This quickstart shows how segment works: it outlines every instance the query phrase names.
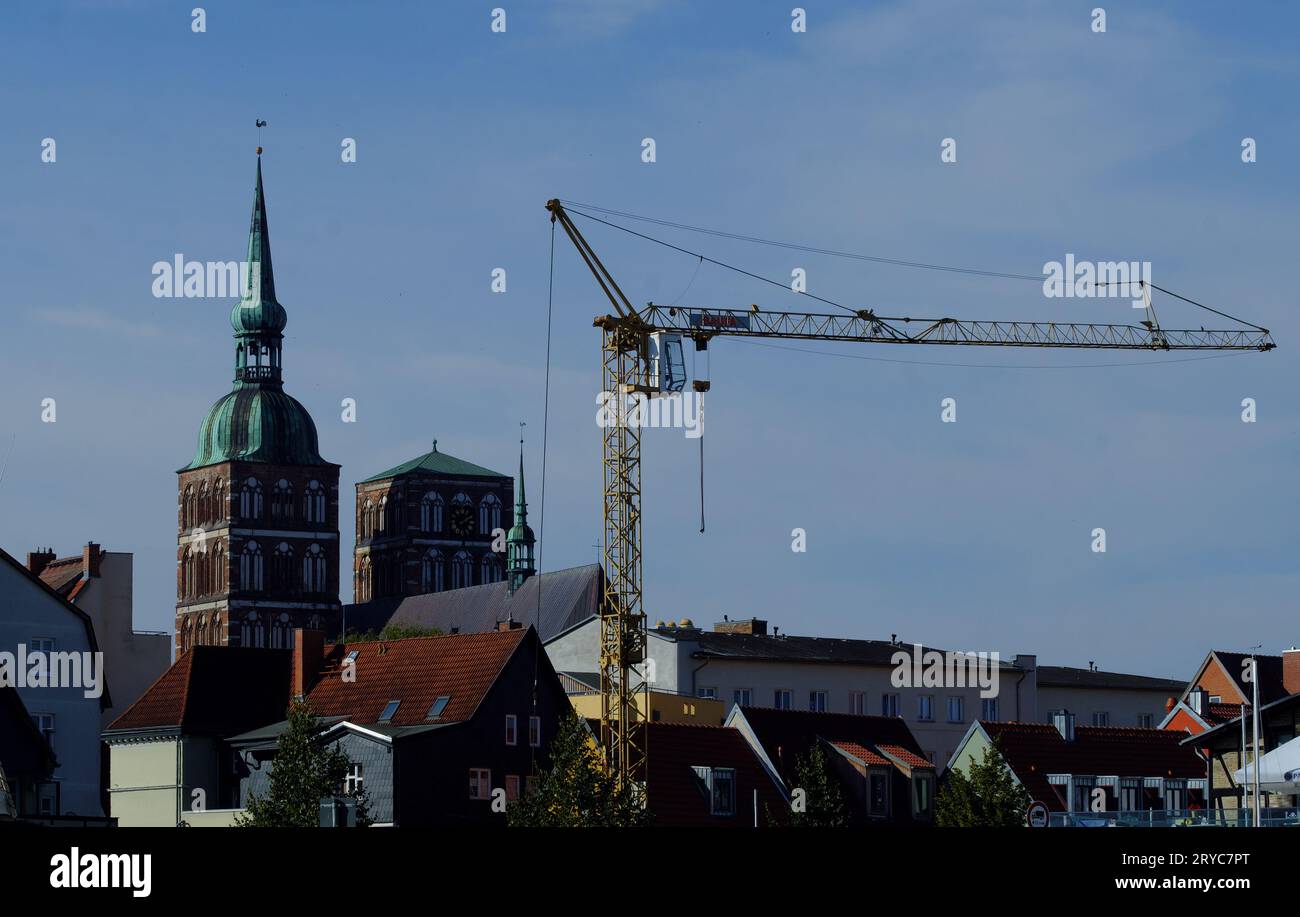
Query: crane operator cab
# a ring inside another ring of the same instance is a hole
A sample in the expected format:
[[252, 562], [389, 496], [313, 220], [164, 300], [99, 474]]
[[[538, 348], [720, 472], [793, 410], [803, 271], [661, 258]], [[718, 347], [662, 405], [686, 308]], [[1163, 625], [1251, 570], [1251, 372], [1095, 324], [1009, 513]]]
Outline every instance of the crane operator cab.
[[648, 348], [649, 370], [650, 381], [657, 393], [663, 394], [683, 392], [686, 382], [686, 374], [682, 335], [676, 333], [654, 332], [649, 335]]

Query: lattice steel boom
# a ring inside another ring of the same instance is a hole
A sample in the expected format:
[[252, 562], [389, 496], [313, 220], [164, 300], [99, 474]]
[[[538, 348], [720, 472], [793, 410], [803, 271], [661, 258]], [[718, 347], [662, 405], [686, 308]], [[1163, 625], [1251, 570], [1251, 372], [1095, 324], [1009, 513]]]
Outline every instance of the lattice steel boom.
[[[557, 199], [546, 203], [553, 222], [559, 222], [613, 307], [614, 313], [596, 317], [593, 324], [602, 330], [602, 392], [621, 395], [635, 392], [658, 395], [650, 357], [650, 335], [661, 333], [680, 334], [701, 346], [718, 336], [873, 343], [1134, 350], [1271, 350], [1276, 346], [1267, 330], [1165, 330], [1159, 326], [1146, 283], [1142, 285], [1146, 319], [1135, 325], [938, 319], [880, 316], [869, 310], [839, 315], [766, 311], [758, 309], [714, 309], [650, 304], [637, 311]], [[645, 721], [649, 714], [648, 685], [639, 669], [646, 652], [646, 617], [643, 608], [641, 530], [641, 438], [636, 425], [621, 423], [602, 426], [604, 595], [600, 611], [601, 742], [607, 765], [624, 781], [644, 786], [647, 755]]]

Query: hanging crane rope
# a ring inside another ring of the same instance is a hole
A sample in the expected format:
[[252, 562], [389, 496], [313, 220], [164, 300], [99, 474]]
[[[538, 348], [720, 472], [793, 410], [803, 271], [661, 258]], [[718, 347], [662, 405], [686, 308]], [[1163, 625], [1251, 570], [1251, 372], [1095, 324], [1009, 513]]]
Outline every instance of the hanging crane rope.
[[[738, 308], [691, 307], [650, 303], [637, 310], [557, 198], [546, 203], [553, 224], [558, 221], [614, 310], [592, 320], [602, 335], [602, 391], [611, 422], [602, 422], [602, 472], [604, 593], [600, 608], [600, 739], [606, 763], [622, 782], [644, 789], [647, 757], [646, 734], [649, 683], [645, 669], [647, 632], [643, 598], [640, 428], [627, 401], [680, 394], [687, 384], [682, 342], [690, 340], [703, 352], [714, 337], [893, 344], [1172, 351], [1269, 351], [1276, 346], [1267, 330], [1176, 294], [1168, 294], [1247, 326], [1241, 330], [1162, 329], [1151, 301], [1151, 283], [1139, 281], [1147, 318], [1138, 324], [1068, 323], [893, 317], [802, 293], [847, 314], [818, 314]], [[791, 292], [786, 284], [574, 209], [577, 215]], [[857, 256], [822, 249], [823, 253], [923, 268], [1019, 279], [1042, 278]], [[665, 225], [766, 244], [786, 244], [659, 221]], [[691, 381], [694, 392], [708, 392], [711, 382], [697, 377]], [[585, 205], [587, 209], [628, 217], [633, 215]]]

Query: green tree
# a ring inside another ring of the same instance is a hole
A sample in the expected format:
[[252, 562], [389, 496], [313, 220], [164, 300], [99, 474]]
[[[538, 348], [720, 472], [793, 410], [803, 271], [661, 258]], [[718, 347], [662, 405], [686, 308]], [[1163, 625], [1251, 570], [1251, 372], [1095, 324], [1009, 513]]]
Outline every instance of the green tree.
[[1024, 827], [1027, 808], [1031, 801], [1029, 794], [1015, 779], [996, 743], [985, 746], [981, 761], [971, 761], [967, 772], [957, 769], [950, 770], [940, 791], [936, 805], [936, 822], [943, 827]]
[[550, 767], [539, 776], [535, 790], [510, 804], [507, 809], [507, 824], [517, 827], [633, 827], [647, 825], [649, 816], [633, 787], [619, 785], [615, 777], [605, 769], [598, 748], [584, 722], [574, 711], [562, 719], [548, 748]]
[[[306, 701], [292, 701], [287, 713], [287, 727], [279, 737], [269, 779], [269, 791], [265, 797], [251, 796], [244, 813], [235, 818], [239, 827], [315, 827], [319, 825], [321, 798], [342, 795], [340, 788], [350, 765], [349, 760], [337, 746], [320, 741], [320, 726]], [[356, 794], [358, 825], [368, 826], [370, 822], [368, 797], [362, 792]]]
[[820, 743], [817, 743], [808, 753], [796, 759], [795, 772], [795, 789], [804, 790], [804, 811], [792, 810], [790, 825], [796, 827], [846, 827], [850, 822], [839, 781], [832, 773]]

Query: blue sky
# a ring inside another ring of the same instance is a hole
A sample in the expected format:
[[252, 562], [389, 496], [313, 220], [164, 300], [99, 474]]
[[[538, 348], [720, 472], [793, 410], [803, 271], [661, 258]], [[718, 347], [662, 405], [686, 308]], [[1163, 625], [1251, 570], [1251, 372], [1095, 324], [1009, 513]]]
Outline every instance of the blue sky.
[[[645, 442], [646, 599], [651, 618], [764, 617], [791, 633], [918, 640], [961, 649], [1037, 653], [1043, 662], [1187, 677], [1208, 648], [1280, 650], [1297, 642], [1295, 320], [1297, 10], [1289, 3], [1109, 3], [1106, 34], [1091, 32], [1088, 3], [808, 3], [808, 32], [790, 32], [790, 3], [687, 3], [668, 0], [448, 3], [207, 3], [207, 33], [190, 32], [190, 3], [120, 2], [6, 6], [0, 37], [3, 315], [0, 343], [0, 451], [12, 451], [0, 490], [0, 545], [17, 556], [46, 543], [65, 555], [89, 539], [134, 554], [137, 626], [170, 629], [175, 595], [175, 470], [190, 460], [204, 411], [230, 387], [230, 300], [152, 298], [150, 266], [162, 259], [237, 260], [245, 243], [259, 118], [278, 293], [287, 310], [285, 387], [314, 413], [325, 458], [341, 464], [345, 519], [355, 481], [423, 452], [435, 436], [444, 451], [507, 472], [515, 467], [519, 420], [527, 421], [531, 522], [539, 526], [549, 224], [542, 204], [555, 196], [707, 227], [875, 255], [1030, 274], [1061, 258], [1150, 260], [1155, 282], [1271, 328], [1279, 350], [1185, 363], [1117, 353], [797, 345], [816, 354], [729, 340], [712, 345], [706, 431], [708, 531], [698, 534], [697, 446], [676, 431], [650, 431]], [[598, 334], [599, 291], [562, 238], [557, 248], [543, 567], [590, 563], [599, 533]], [[1127, 301], [1044, 299], [1037, 285], [841, 260], [656, 229], [663, 238], [780, 279], [803, 266], [817, 295], [894, 314], [1131, 322]], [[802, 309], [812, 303], [594, 226], [586, 231], [632, 299]], [[1167, 298], [1156, 303], [1166, 327], [1224, 324]], [[507, 33], [489, 31], [492, 6], [507, 8]], [[942, 398], [958, 400], [958, 423], [939, 422]], [[958, 163], [940, 163], [942, 138], [958, 140]], [[340, 163], [341, 138], [357, 139], [358, 162]], [[508, 270], [508, 293], [489, 291], [492, 268]], [[1241, 163], [1241, 138], [1257, 139], [1258, 162]], [[1256, 398], [1259, 422], [1242, 424], [1240, 401]], [[341, 423], [340, 401], [357, 399], [358, 423]], [[1107, 529], [1108, 552], [1091, 552], [1092, 528]], [[344, 584], [350, 584], [351, 531], [343, 531]], [[57, 140], [57, 163], [40, 162], [44, 137]], [[641, 138], [656, 139], [657, 162], [641, 162]], [[57, 399], [57, 423], [40, 422], [45, 397]], [[794, 527], [807, 530], [807, 553], [790, 551]]]

